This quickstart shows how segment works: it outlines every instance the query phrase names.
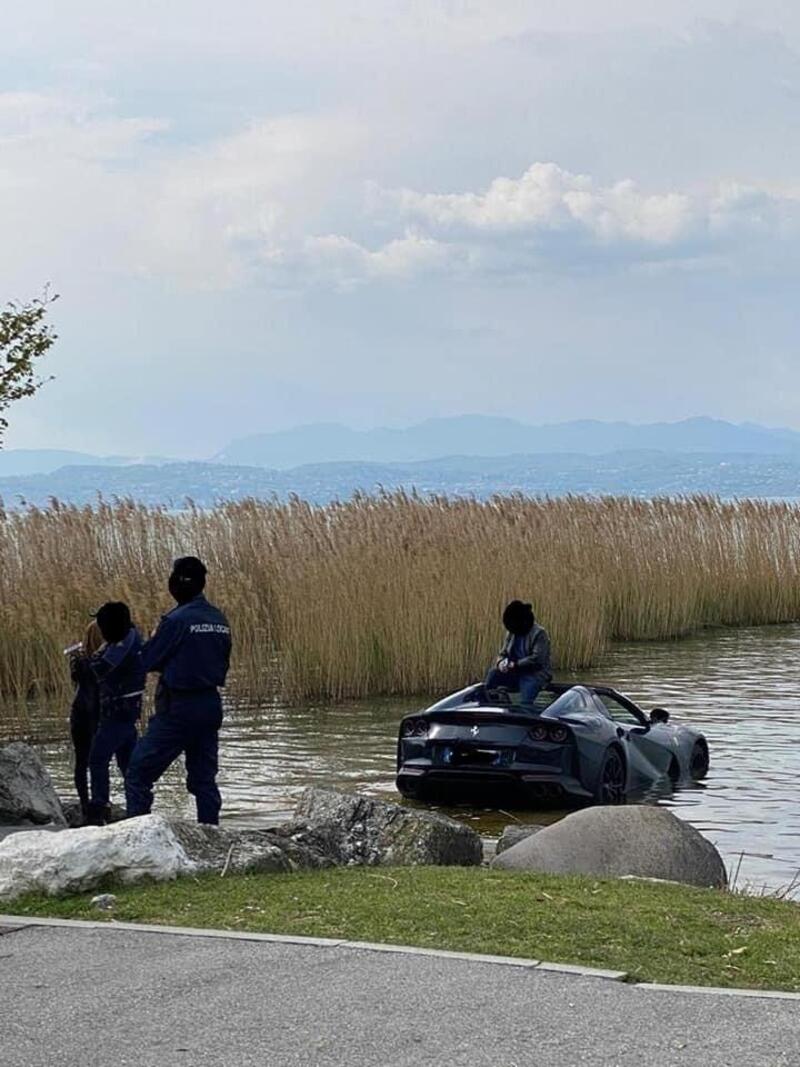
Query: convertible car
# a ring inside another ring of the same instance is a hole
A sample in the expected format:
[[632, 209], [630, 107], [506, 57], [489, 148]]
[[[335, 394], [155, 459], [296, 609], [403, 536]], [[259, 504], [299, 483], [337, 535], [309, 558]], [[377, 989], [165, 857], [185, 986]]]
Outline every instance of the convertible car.
[[655, 707], [648, 717], [633, 701], [608, 686], [550, 684], [531, 705], [520, 703], [518, 695], [503, 689], [488, 690], [480, 683], [447, 697], [421, 713], [404, 717], [399, 728], [396, 787], [406, 796], [443, 802], [501, 795], [505, 803], [542, 804], [624, 804], [629, 796], [643, 792], [660, 781], [701, 780], [709, 770], [709, 747], [702, 733], [687, 725], [670, 725], [668, 711]]

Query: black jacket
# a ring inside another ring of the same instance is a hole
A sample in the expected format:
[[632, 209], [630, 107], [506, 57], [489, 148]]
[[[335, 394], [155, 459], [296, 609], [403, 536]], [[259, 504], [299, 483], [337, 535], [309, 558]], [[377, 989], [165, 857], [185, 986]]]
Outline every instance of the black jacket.
[[97, 680], [91, 668], [87, 658], [75, 656], [70, 659], [70, 672], [72, 680], [76, 687], [71, 709], [71, 721], [75, 723], [83, 721], [89, 727], [93, 729], [97, 722], [99, 715], [99, 690]]
[[[529, 633], [523, 638], [524, 642], [525, 655], [515, 661], [518, 667], [528, 673], [534, 673], [541, 674], [549, 680], [552, 676], [550, 639], [543, 627], [535, 624]], [[508, 658], [513, 656], [513, 650], [516, 639], [515, 635], [508, 632], [500, 652], [501, 658]]]

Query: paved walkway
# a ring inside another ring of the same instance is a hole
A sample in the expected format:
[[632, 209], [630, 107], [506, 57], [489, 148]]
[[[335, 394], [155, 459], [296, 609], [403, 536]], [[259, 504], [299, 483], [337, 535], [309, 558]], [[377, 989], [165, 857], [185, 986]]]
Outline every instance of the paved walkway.
[[0, 1063], [5, 1067], [312, 1067], [417, 1067], [421, 1065], [523, 1067], [702, 1065], [706, 1067], [800, 1064], [800, 1001], [657, 990], [606, 980], [456, 958], [357, 949], [340, 945], [293, 944], [86, 927], [0, 925]]

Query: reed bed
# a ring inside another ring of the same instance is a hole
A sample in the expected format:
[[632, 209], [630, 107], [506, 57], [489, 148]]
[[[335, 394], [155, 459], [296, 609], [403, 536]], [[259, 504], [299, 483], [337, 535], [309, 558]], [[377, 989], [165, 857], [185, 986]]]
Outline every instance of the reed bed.
[[514, 495], [482, 502], [395, 493], [317, 508], [296, 498], [288, 503], [247, 501], [176, 513], [123, 501], [81, 509], [53, 501], [48, 509], [0, 512], [0, 692], [6, 700], [34, 698], [66, 688], [63, 648], [81, 635], [90, 608], [109, 598], [127, 599], [142, 630], [149, 631], [170, 602], [164, 586], [171, 558], [192, 552], [205, 558], [210, 570], [209, 595], [231, 616], [236, 648], [231, 687], [236, 695], [251, 700], [336, 700], [382, 694], [432, 693], [455, 688], [479, 676], [492, 659], [500, 638], [499, 616], [504, 602], [514, 597], [528, 599], [551, 634], [557, 666], [568, 670], [592, 664], [612, 640], [670, 639], [707, 626], [775, 623], [800, 619], [800, 506], [751, 500], [730, 504], [708, 497], [646, 501], [624, 498], [529, 499]]

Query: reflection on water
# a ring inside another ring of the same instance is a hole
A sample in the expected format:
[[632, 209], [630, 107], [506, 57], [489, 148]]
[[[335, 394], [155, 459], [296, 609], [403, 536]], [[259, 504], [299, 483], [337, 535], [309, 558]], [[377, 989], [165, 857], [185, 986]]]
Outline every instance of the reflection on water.
[[[732, 872], [741, 866], [738, 883], [775, 888], [790, 883], [800, 868], [800, 814], [797, 803], [796, 769], [800, 732], [795, 674], [800, 654], [800, 626], [712, 632], [677, 642], [624, 645], [613, 650], [585, 680], [610, 683], [640, 701], [646, 709], [660, 703], [670, 708], [674, 720], [692, 722], [705, 732], [711, 748], [711, 773], [702, 785], [650, 797], [649, 802], [667, 805], [716, 843]], [[298, 794], [308, 783], [357, 790], [396, 800], [393, 782], [396, 727], [401, 715], [425, 703], [412, 698], [313, 708], [231, 707], [223, 730], [220, 779], [226, 819], [243, 822], [287, 817]], [[15, 723], [10, 734], [40, 736], [42, 752], [61, 792], [71, 793], [69, 746], [62, 740], [50, 741], [43, 738], [64, 735], [64, 712]], [[463, 808], [450, 811], [490, 836], [511, 821], [550, 821], [560, 813], [502, 813]], [[190, 815], [193, 809], [182, 784], [182, 770], [176, 766], [157, 788], [159, 809]]]

